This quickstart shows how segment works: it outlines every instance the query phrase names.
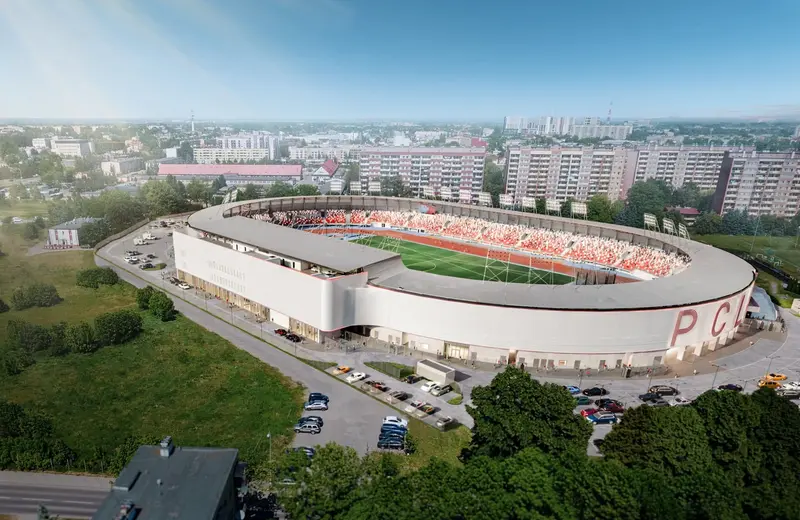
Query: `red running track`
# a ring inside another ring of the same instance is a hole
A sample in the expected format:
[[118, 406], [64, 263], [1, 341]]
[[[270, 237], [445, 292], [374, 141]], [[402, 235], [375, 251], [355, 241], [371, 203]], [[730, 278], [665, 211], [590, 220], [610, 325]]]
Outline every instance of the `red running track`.
[[[449, 240], [438, 237], [400, 232], [388, 229], [376, 228], [360, 228], [356, 229], [329, 227], [308, 230], [314, 233], [321, 234], [344, 233], [356, 233], [368, 235], [384, 236], [421, 244], [483, 257], [489, 256], [495, 259], [546, 271], [551, 271], [575, 278], [577, 270], [572, 266], [561, 263], [559, 259], [548, 260], [514, 252], [493, 250], [486, 246], [475, 244], [467, 244], [462, 242]], [[628, 283], [640, 281], [617, 273], [616, 283]]]

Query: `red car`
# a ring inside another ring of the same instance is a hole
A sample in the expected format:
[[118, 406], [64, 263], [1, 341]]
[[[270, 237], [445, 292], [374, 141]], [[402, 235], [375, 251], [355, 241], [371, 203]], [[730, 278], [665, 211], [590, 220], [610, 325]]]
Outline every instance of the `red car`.
[[580, 413], [582, 417], [587, 417], [591, 415], [593, 415], [599, 411], [598, 409], [594, 408], [589, 408], [581, 411]]
[[600, 411], [615, 413], [624, 413], [624, 407], [619, 404], [615, 402], [610, 402], [599, 407]]
[[287, 335], [287, 331], [284, 329], [277, 329], [274, 331], [277, 335], [281, 336], [285, 336]]

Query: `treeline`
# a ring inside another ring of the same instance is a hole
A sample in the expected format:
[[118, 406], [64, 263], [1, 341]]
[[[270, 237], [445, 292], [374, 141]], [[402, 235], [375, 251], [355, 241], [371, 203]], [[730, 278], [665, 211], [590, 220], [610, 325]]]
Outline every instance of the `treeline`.
[[536, 382], [526, 372], [509, 367], [486, 387], [476, 387], [473, 392], [474, 406], [467, 408], [475, 423], [471, 445], [461, 455], [463, 466], [435, 460], [417, 471], [400, 472], [395, 456], [368, 456], [360, 459], [354, 450], [330, 444], [318, 450], [312, 461], [290, 454], [276, 466], [278, 479], [289, 469], [297, 485], [278, 487], [279, 500], [293, 518], [377, 518], [389, 511], [400, 520], [425, 518], [456, 519], [539, 518], [570, 520], [729, 520], [798, 518], [800, 473], [800, 409], [767, 388], [749, 395], [725, 391], [708, 391], [689, 406], [658, 408], [643, 406], [628, 410], [601, 445], [602, 458], [588, 457], [585, 452], [593, 427], [574, 412], [574, 398], [560, 385]]
[[699, 235], [716, 234], [759, 236], [797, 236], [800, 223], [800, 213], [791, 219], [767, 215], [756, 217], [750, 216], [745, 210], [734, 210], [721, 217], [711, 212], [701, 214], [697, 219], [693, 228], [694, 232]]

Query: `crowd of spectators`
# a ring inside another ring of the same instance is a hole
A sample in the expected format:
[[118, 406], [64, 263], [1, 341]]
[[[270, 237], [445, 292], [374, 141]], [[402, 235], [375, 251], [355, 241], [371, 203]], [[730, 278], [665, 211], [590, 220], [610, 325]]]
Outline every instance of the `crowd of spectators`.
[[289, 212], [273, 212], [271, 216], [267, 214], [254, 215], [253, 218], [270, 221], [277, 224], [287, 226], [322, 225], [340, 225], [348, 223], [357, 225], [380, 224], [419, 230], [434, 234], [496, 246], [512, 248], [530, 252], [561, 257], [572, 261], [587, 262], [633, 271], [640, 270], [659, 277], [667, 276], [688, 267], [688, 259], [662, 250], [607, 238], [508, 224], [494, 223], [470, 217], [441, 214], [429, 214], [407, 211], [371, 211], [355, 210], [349, 213], [343, 210], [329, 210], [324, 213], [313, 209]]

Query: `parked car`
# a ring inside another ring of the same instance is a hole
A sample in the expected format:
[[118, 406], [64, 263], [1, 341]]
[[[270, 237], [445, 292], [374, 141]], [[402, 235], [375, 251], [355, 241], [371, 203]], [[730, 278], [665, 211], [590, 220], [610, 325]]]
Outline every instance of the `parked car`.
[[294, 431], [297, 433], [301, 433], [318, 434], [322, 431], [319, 425], [311, 423], [299, 423], [294, 426]]
[[293, 448], [293, 451], [298, 452], [304, 452], [309, 458], [313, 458], [313, 457], [316, 453], [315, 449], [311, 447], [301, 446], [303, 447], [297, 447]]
[[425, 403], [421, 408], [420, 406], [420, 411], [421, 411], [429, 415], [433, 414], [436, 410], [435, 407], [427, 403]]
[[328, 403], [330, 398], [326, 395], [318, 392], [311, 392], [309, 395], [308, 400], [309, 402], [318, 401], [322, 401]]
[[378, 449], [400, 450], [404, 449], [404, 442], [396, 440], [388, 440], [384, 441], [379, 441], [377, 444]]
[[398, 432], [404, 435], [407, 433], [407, 428], [400, 425], [391, 424], [387, 424], [382, 426], [381, 433], [394, 432]]
[[379, 443], [384, 442], [394, 441], [404, 443], [405, 439], [405, 434], [397, 432], [384, 432], [379, 435], [378, 440]]
[[139, 265], [139, 267], [141, 270], [153, 268], [154, 267], [152, 263], [146, 262], [148, 263], [146, 263]]
[[614, 414], [610, 413], [599, 412], [597, 413], [586, 417], [586, 419], [595, 424], [615, 424], [619, 421], [618, 417]]
[[153, 259], [157, 258], [157, 256], [153, 254], [150, 254], [146, 255], [147, 258], [152, 260]]
[[422, 377], [415, 374], [411, 374], [413, 375], [406, 376], [405, 381], [406, 383], [411, 384], [415, 384], [421, 380], [422, 380]]
[[601, 396], [606, 395], [610, 392], [602, 387], [593, 387], [582, 391], [583, 395], [588, 396]]
[[652, 400], [647, 402], [646, 404], [653, 407], [668, 407], [671, 405], [667, 401], [660, 397], [658, 399]]
[[662, 398], [659, 394], [648, 392], [648, 393], [641, 394], [637, 397], [642, 401], [645, 402], [654, 401]]
[[782, 383], [782, 388], [790, 390], [800, 390], [800, 382], [789, 382], [785, 383]]
[[304, 409], [309, 411], [316, 410], [324, 411], [328, 410], [328, 403], [321, 401], [314, 401], [310, 402], [306, 402], [304, 405]]
[[674, 387], [663, 385], [657, 385], [649, 388], [649, 393], [653, 393], [662, 396], [667, 396], [678, 395], [678, 390]]
[[585, 409], [580, 412], [580, 415], [585, 418], [591, 415], [593, 415], [599, 412], [600, 410], [596, 408], [587, 408], [589, 409]]
[[288, 332], [284, 329], [280, 328], [274, 330], [275, 334], [276, 334], [280, 336], [286, 336]]
[[175, 277], [171, 277], [170, 276], [169, 281], [172, 285], [177, 285], [180, 283], [181, 283], [179, 279]]
[[441, 387], [437, 386], [431, 390], [431, 394], [435, 396], [440, 396], [448, 393], [452, 391], [452, 387], [448, 385]]
[[776, 391], [779, 396], [792, 400], [796, 399], [800, 399], [800, 389], [792, 388], [786, 388], [784, 387], [777, 390]]
[[425, 382], [420, 388], [421, 391], [425, 392], [429, 392], [435, 388], [439, 386], [436, 382], [430, 381]]
[[412, 400], [409, 404], [405, 409], [406, 412], [411, 413], [422, 407], [425, 403], [421, 401], [417, 400]]
[[444, 417], [440, 417], [436, 422], [436, 427], [437, 427], [443, 430], [448, 428], [449, 427], [455, 423], [454, 418], [447, 416]]
[[169, 237], [173, 236], [173, 232], [171, 231], [167, 233], [166, 236]]
[[184, 290], [186, 290], [191, 289], [191, 285], [188, 284], [184, 282], [179, 284], [178, 287]]
[[404, 401], [410, 397], [410, 394], [406, 392], [402, 391], [394, 391], [389, 394], [388, 397], [399, 401]]
[[305, 416], [300, 418], [299, 423], [313, 423], [319, 425], [321, 428], [324, 424], [323, 420], [321, 417], [317, 416]]
[[408, 420], [402, 418], [397, 416], [387, 416], [383, 418], [382, 424], [397, 424], [407, 428], [408, 426]]
[[565, 385], [564, 388], [568, 390], [569, 393], [573, 395], [580, 394], [581, 392], [580, 388], [575, 386], [569, 385]]
[[669, 405], [672, 406], [682, 406], [691, 404], [692, 402], [691, 400], [686, 398], [682, 397], [679, 396], [674, 398], [669, 401]]
[[743, 391], [743, 387], [737, 384], [729, 383], [727, 384], [719, 385], [717, 389], [720, 390], [725, 390], [739, 392]]
[[593, 400], [588, 397], [582, 395], [579, 395], [575, 396], [577, 406], [581, 406], [590, 405], [594, 404], [594, 400]]
[[776, 390], [777, 389], [781, 388], [782, 386], [781, 384], [774, 380], [761, 379], [758, 383], [758, 387], [761, 388], [768, 388]]
[[787, 376], [783, 374], [779, 373], [770, 373], [765, 375], [763, 379], [773, 381], [785, 381], [787, 378]]
[[600, 407], [602, 407], [612, 403], [617, 405], [619, 406], [623, 406], [622, 403], [613, 399], [605, 398], [601, 398], [603, 399], [599, 399], [595, 400], [595, 406]]
[[622, 405], [616, 402], [609, 402], [599, 407], [600, 411], [618, 414], [624, 413], [625, 409]]
[[373, 382], [372, 387], [379, 391], [384, 392], [388, 390], [389, 388], [388, 386], [381, 382]]
[[347, 366], [339, 366], [334, 369], [333, 374], [336, 375], [345, 374], [351, 371], [351, 368]]
[[284, 337], [289, 341], [297, 343], [302, 341], [301, 337], [293, 333], [289, 333]]
[[365, 373], [361, 372], [354, 372], [347, 377], [346, 380], [349, 383], [354, 383], [362, 380], [366, 378], [367, 376]]

